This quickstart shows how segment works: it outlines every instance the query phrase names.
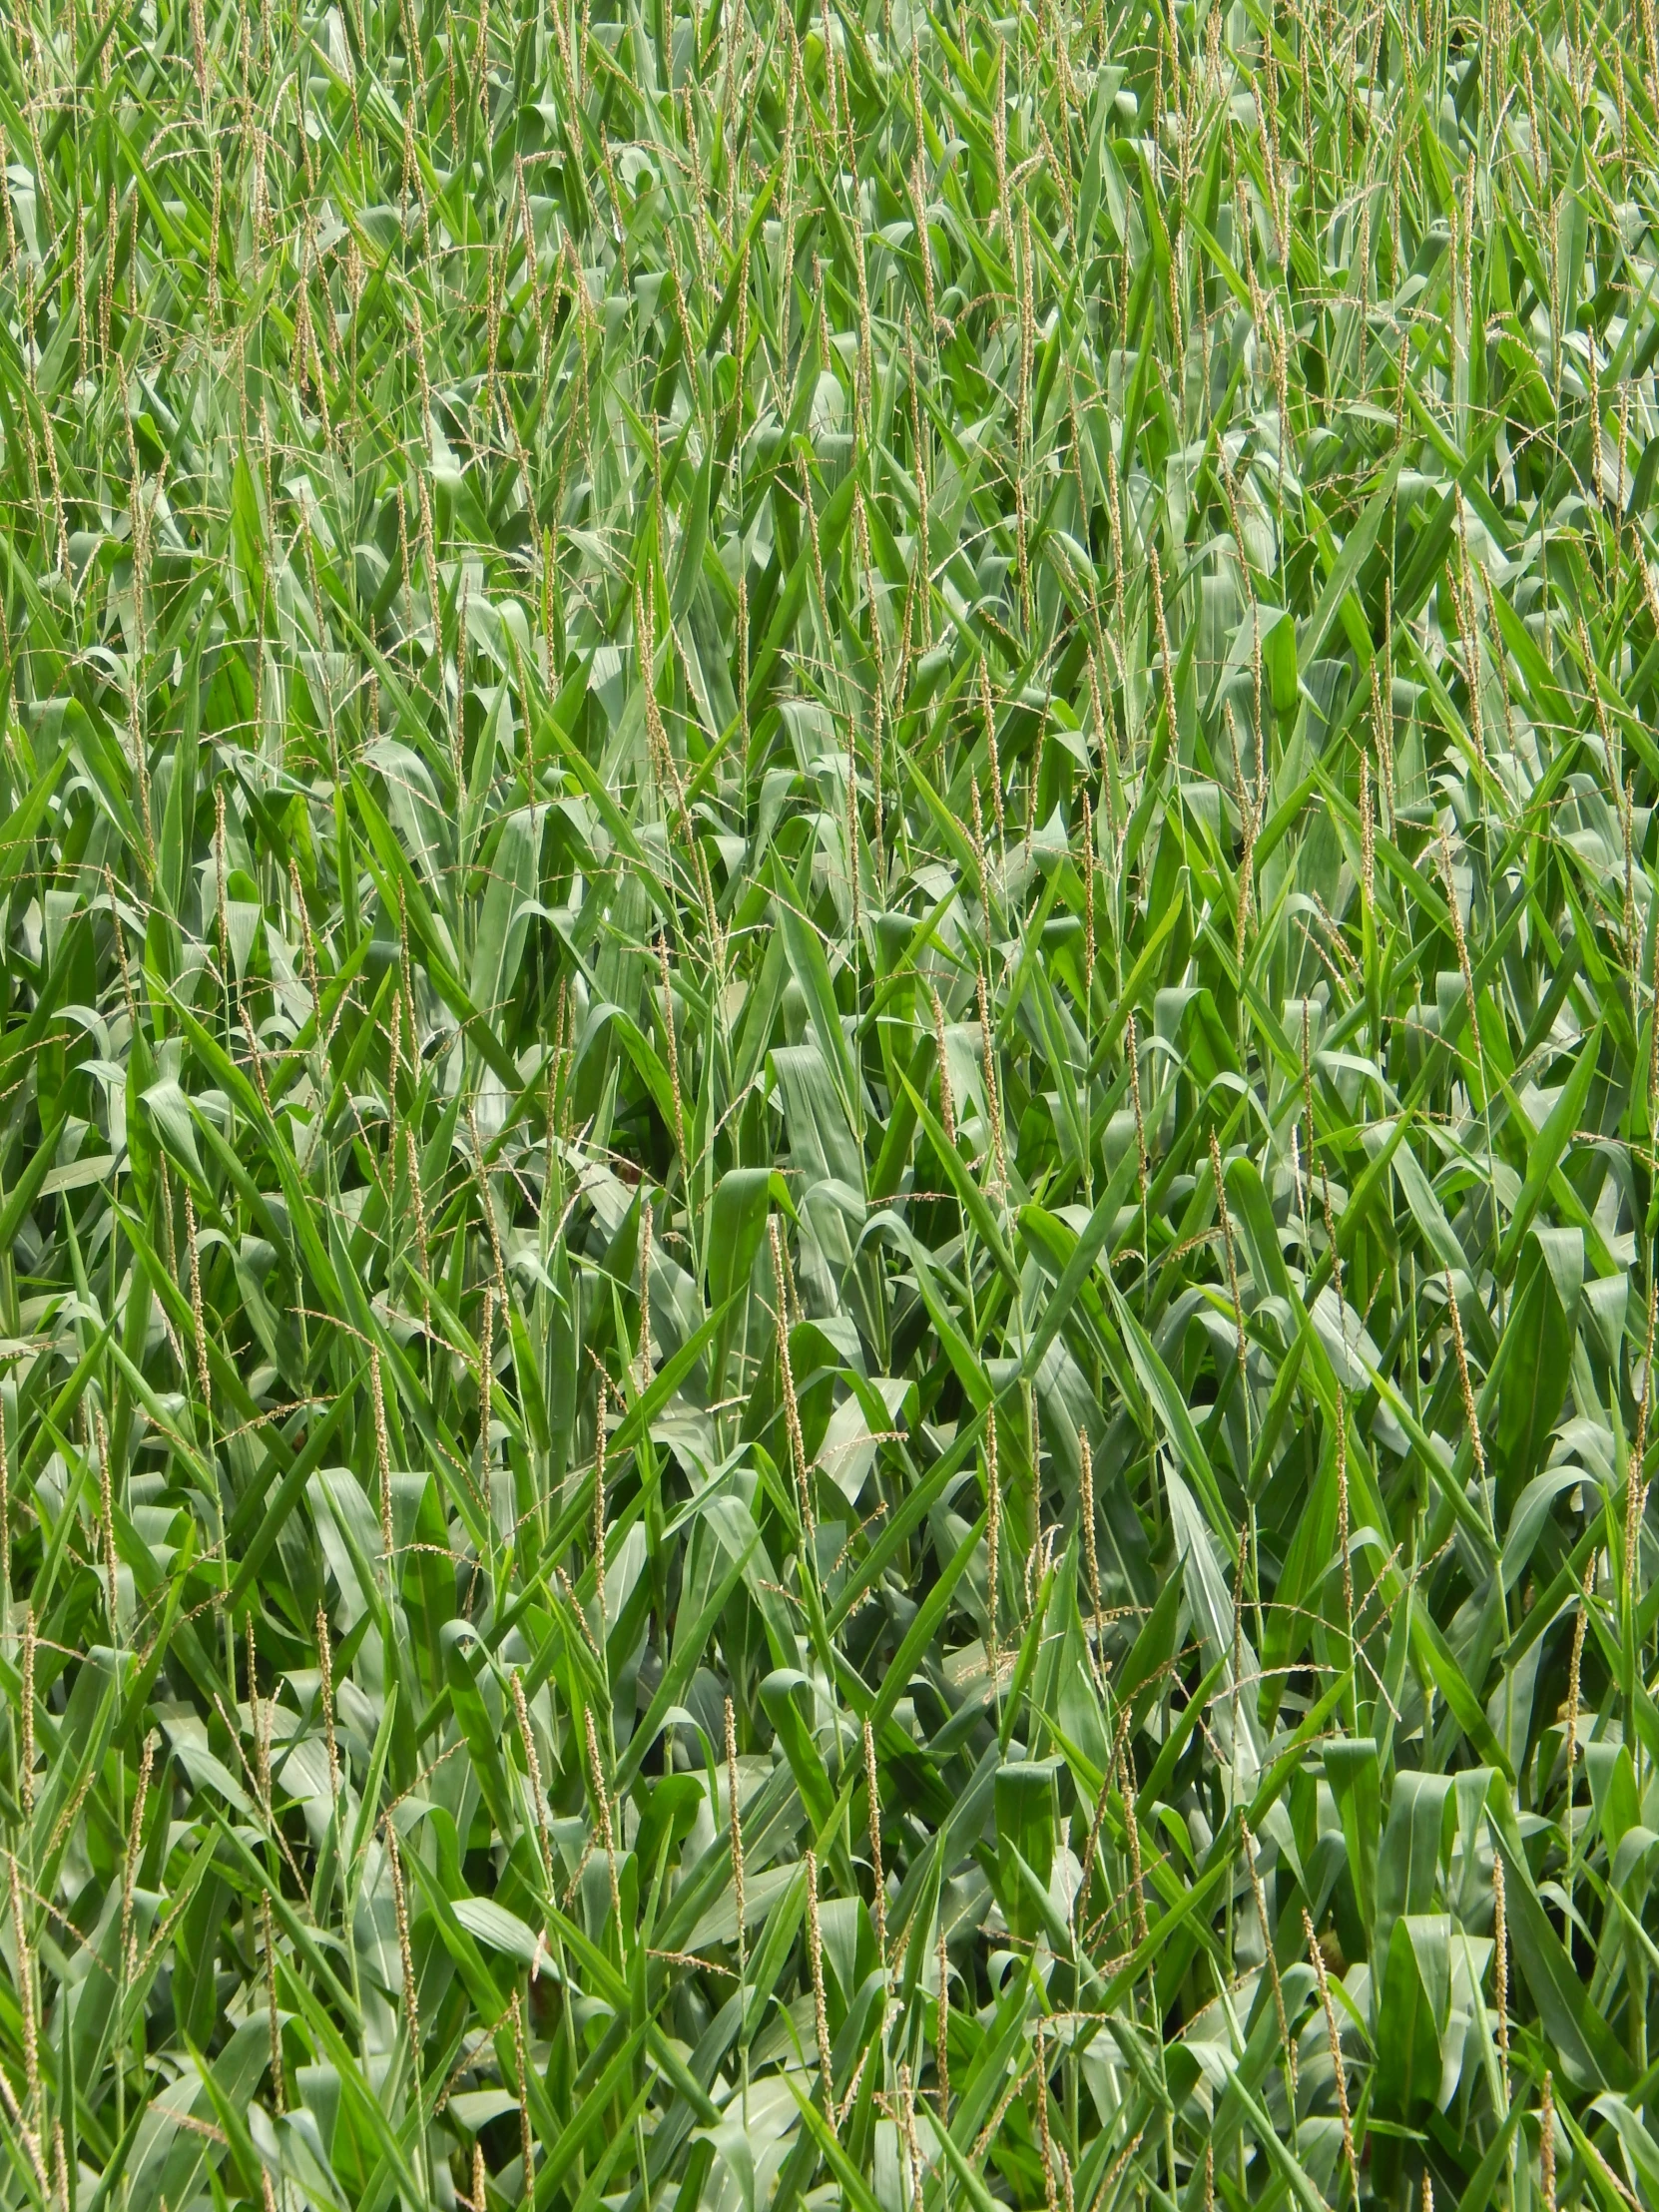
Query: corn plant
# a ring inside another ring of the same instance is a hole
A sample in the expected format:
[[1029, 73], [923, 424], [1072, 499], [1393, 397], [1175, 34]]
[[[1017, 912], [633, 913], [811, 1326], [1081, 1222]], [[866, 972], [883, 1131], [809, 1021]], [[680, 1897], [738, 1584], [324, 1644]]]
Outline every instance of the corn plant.
[[1659, 1132], [1659, 30], [1653, 4], [1284, 0], [868, 1], [481, 0], [38, 0], [0, 39], [0, 2199], [41, 2211], [1036, 2212], [1618, 2207], [1658, 2203], [1659, 1528], [1649, 1514]]

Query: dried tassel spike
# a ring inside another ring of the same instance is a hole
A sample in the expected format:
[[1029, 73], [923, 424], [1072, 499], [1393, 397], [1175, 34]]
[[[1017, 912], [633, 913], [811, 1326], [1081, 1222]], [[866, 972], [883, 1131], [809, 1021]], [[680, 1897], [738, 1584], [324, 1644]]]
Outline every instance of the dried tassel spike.
[[4, 2069], [0, 2069], [0, 2096], [24, 2144], [43, 2202], [51, 2202], [51, 2183], [42, 2159], [39, 2135], [26, 2123]]
[[970, 842], [975, 857], [988, 942], [990, 925], [990, 889], [989, 866], [985, 848], [983, 819], [977, 776], [973, 776], [969, 785], [970, 807]]
[[789, 1343], [787, 1283], [782, 1238], [776, 1215], [768, 1220], [777, 1298], [777, 1347], [786, 1417], [786, 1425], [797, 1486], [803, 1529], [811, 1559], [816, 1564], [816, 1525], [809, 1474]]
[[1338, 1538], [1342, 1563], [1345, 1616], [1352, 1674], [1354, 1662], [1354, 1626], [1355, 1614], [1349, 1486], [1346, 1393], [1339, 1383], [1336, 1390], [1336, 1467], [1338, 1502]]
[[911, 2212], [923, 2212], [923, 2167], [915, 2120], [915, 2103], [909, 2066], [901, 2060], [897, 2069], [898, 2107], [905, 2154], [910, 2174], [910, 2198]]
[[214, 853], [215, 865], [218, 944], [222, 986], [229, 995], [235, 992], [228, 921], [226, 818], [224, 788], [220, 784], [215, 790], [216, 826]]
[[941, 1904], [937, 1929], [937, 1991], [935, 2009], [935, 2065], [937, 2114], [940, 2126], [948, 2126], [950, 2102], [948, 2040], [950, 2010], [947, 1933]]
[[827, 2122], [834, 2132], [836, 2113], [825, 1981], [819, 1894], [819, 1865], [816, 1851], [809, 1849], [806, 1854], [808, 1945], [814, 1997], [816, 2033]]
[[1006, 1193], [1009, 1183], [994, 1048], [994, 1033], [991, 1021], [984, 969], [977, 972], [977, 991], [983, 1070], [990, 1127], [991, 1149], [998, 1189]]
[[957, 1138], [954, 1100], [948, 1065], [945, 1014], [937, 989], [930, 986], [939, 1087], [940, 1119], [948, 1145], [955, 1150]]
[[21, 1677], [21, 1726], [19, 1790], [26, 1821], [32, 1818], [35, 1800], [35, 1711], [36, 1631], [32, 1605], [25, 1607], [22, 1634]]
[[1457, 895], [1449, 837], [1442, 829], [1438, 848], [1438, 855], [1464, 992], [1472, 1045], [1483, 1097], [1487, 1088], [1474, 982], [1460, 902]]
[[472, 2147], [471, 2168], [472, 2212], [486, 2212], [486, 2196], [487, 2178], [484, 2158], [480, 2140], [475, 2135]]
[[1128, 1740], [1127, 1709], [1124, 1727], [1119, 1731], [1118, 1754], [1119, 1775], [1130, 1861], [1133, 1922], [1137, 1944], [1145, 1943], [1148, 1933], [1145, 1906], [1143, 1864], [1136, 1804], [1138, 1785], [1132, 1747]]
[[1470, 1437], [1472, 1455], [1479, 1479], [1485, 1481], [1486, 1464], [1475, 1399], [1467, 1359], [1465, 1343], [1452, 1274], [1448, 1268], [1445, 1275], [1447, 1306], [1464, 1414]]
[[515, 1667], [510, 1677], [516, 1720], [530, 1784], [538, 1845], [550, 1896], [554, 1885], [547, 1804], [539, 1758], [534, 1738], [520, 1669]]
[[622, 1921], [612, 1809], [604, 1776], [597, 1733], [591, 1708], [584, 1711], [586, 1747], [591, 1780], [597, 1811], [602, 1845], [606, 1856], [613, 1913], [616, 1921], [619, 1944], [622, 1938]]
[[1231, 1297], [1235, 1314], [1237, 1367], [1247, 1411], [1249, 1406], [1248, 1349], [1242, 1300], [1223, 1166], [1217, 1137], [1213, 1128], [1208, 1134], [1209, 1151]]
[[262, 1704], [259, 1695], [257, 1672], [257, 1650], [254, 1614], [251, 1608], [246, 1624], [248, 1705], [255, 1741], [256, 1775], [264, 1810], [269, 1824], [272, 1808], [272, 1784], [270, 1754], [270, 1738], [274, 1720], [271, 1699]]
[[471, 1100], [465, 1108], [471, 1148], [471, 1164], [478, 1191], [480, 1212], [490, 1245], [493, 1267], [495, 1294], [503, 1316], [510, 1323], [511, 1303], [494, 1203], [489, 1184], [487, 1167]]
[[417, 2066], [420, 2044], [417, 1988], [413, 1965], [406, 1895], [398, 1839], [389, 1812], [383, 1819], [382, 1828], [392, 1890], [399, 1950], [402, 2004], [413, 2058]]
[[1246, 1825], [1241, 1832], [1274, 1999], [1278, 2027], [1287, 2065], [1289, 2088], [1293, 2104], [1297, 2093], [1299, 2068], [1296, 2045], [1290, 2033], [1273, 1933], [1269, 1920], [1265, 1890], [1259, 1869], [1256, 1841]]
[[855, 728], [849, 718], [847, 727], [845, 831], [850, 922], [848, 931], [855, 947], [861, 934], [861, 881], [858, 860], [859, 822], [857, 753]]
[[1585, 1568], [1580, 1602], [1575, 1614], [1570, 1658], [1566, 1707], [1565, 1770], [1566, 1888], [1569, 1906], [1573, 1896], [1575, 1856], [1574, 1808], [1576, 1767], [1579, 1754], [1579, 1725], [1582, 1659], [1596, 1568], [1596, 1554], [1593, 1550]]
[[592, 1530], [592, 1560], [595, 1584], [595, 1599], [601, 1638], [605, 1635], [606, 1607], [607, 1456], [608, 1446], [608, 1379], [601, 1373], [598, 1384], [595, 1421], [595, 1452]]
[[144, 1739], [124, 1862], [121, 1932], [118, 1955], [123, 1976], [130, 1978], [133, 1949], [132, 1929], [133, 1901], [143, 1844], [143, 1825], [154, 1764], [157, 1738], [152, 1730]]
[[1078, 1428], [1080, 1475], [1079, 1517], [1082, 1530], [1084, 1557], [1094, 1621], [1095, 1639], [1091, 1654], [1098, 1663], [1104, 1624], [1104, 1612], [1097, 1549], [1092, 1448], [1086, 1425]]
[[1506, 2102], [1509, 2090], [1508, 1957], [1505, 1875], [1501, 1853], [1494, 1852], [1492, 1870], [1494, 1969], [1494, 2003], [1496, 2014], [1496, 2034]]
[[27, 2105], [30, 2112], [39, 2113], [41, 2100], [36, 2003], [38, 1993], [35, 1955], [27, 1936], [19, 1866], [14, 1853], [8, 1853], [10, 1903], [16, 1951], [17, 1997], [21, 2023]]
[[873, 1901], [878, 1959], [885, 1967], [887, 1956], [886, 1899], [881, 1842], [881, 1827], [877, 1764], [873, 1731], [866, 1716], [862, 1724], [862, 1744], [868, 1805], [868, 1833], [873, 1881]]
[[274, 1926], [269, 1893], [261, 1897], [261, 1918], [267, 1996], [271, 2078], [274, 2109], [279, 2117], [285, 2110], [285, 2091], [276, 1976], [276, 1951]]
[[495, 1293], [493, 1287], [484, 1290], [480, 1328], [478, 1370], [478, 1431], [481, 1474], [487, 1479], [492, 1462], [492, 1406], [494, 1372], [494, 1355], [493, 1340]]
[[[1640, 1545], [1640, 1536], [1646, 1494], [1642, 1474], [1645, 1459], [1652, 1389], [1656, 1323], [1659, 1319], [1659, 1268], [1655, 1268], [1650, 1286], [1641, 1395], [1638, 1405], [1635, 1435], [1627, 1463], [1627, 1477], [1624, 1540], [1626, 1589], [1634, 1600]], [[0, 1476], [4, 1471], [3, 1440], [3, 1408], [0, 1408]], [[1659, 1035], [1659, 1017], [1654, 1024]]]
[[666, 934], [659, 934], [658, 946], [665, 1040], [668, 1059], [676, 1144], [684, 1173], [689, 1176], [691, 1168], [684, 1113], [675, 1011]]
[[1000, 1509], [1001, 1504], [998, 1472], [996, 1415], [994, 1405], [987, 1414], [984, 1445], [987, 1512], [986, 1604], [987, 1609], [986, 1658], [991, 1684], [996, 1687], [999, 1674], [998, 1634], [998, 1600]]
[[1362, 895], [1365, 908], [1369, 912], [1374, 905], [1375, 885], [1375, 829], [1372, 782], [1369, 755], [1361, 755]]
[[118, 1612], [119, 1582], [114, 1520], [114, 1507], [108, 1435], [101, 1407], [96, 1413], [94, 1423], [98, 1468], [104, 1565], [107, 1588], [108, 1618], [112, 1642], [119, 1643], [119, 1617]]
[[404, 1017], [402, 990], [400, 986], [393, 994], [388, 1031], [387, 1118], [391, 1141], [390, 1148], [394, 1167], [398, 1085], [402, 1066]]
[[1179, 737], [1173, 688], [1175, 667], [1168, 630], [1164, 602], [1162, 574], [1156, 547], [1150, 549], [1150, 584], [1163, 680], [1163, 693], [1171, 758], [1179, 756]]
[[[1092, 995], [1096, 958], [1095, 881], [1095, 832], [1093, 816], [1087, 789], [1082, 794], [1084, 904], [1085, 908], [1084, 983], [1085, 1013], [1092, 1007]], [[1099, 717], [1098, 691], [1096, 692], [1096, 712]]]
[[514, 2057], [518, 2080], [521, 2154], [523, 2174], [523, 2201], [527, 2206], [534, 2201], [534, 2143], [529, 2111], [528, 2084], [528, 2061], [521, 1994], [515, 1990], [512, 2006]]
[[334, 1717], [331, 1638], [325, 1610], [319, 1605], [315, 1618], [315, 1630], [319, 1667], [319, 1700], [329, 1775], [331, 1801], [337, 1809], [340, 1794], [341, 1778]]
[[741, 1795], [734, 1708], [729, 1696], [725, 1701], [725, 1750], [728, 1780], [730, 1833], [734, 1879], [734, 1898], [736, 1913], [736, 1943], [740, 1984], [746, 1971], [746, 1889], [744, 1844], [742, 1828]]
[[1345, 2158], [1356, 2207], [1361, 2203], [1361, 2192], [1348, 2091], [1335, 2005], [1331, 1994], [1325, 1957], [1317, 1936], [1311, 1915], [1304, 1906], [1303, 1919], [1307, 1942], [1325, 2016], [1330, 2053], [1333, 2063]]
[[1235, 923], [1237, 956], [1242, 974], [1249, 926], [1254, 907], [1254, 875], [1256, 839], [1259, 828], [1259, 808], [1247, 793], [1237, 737], [1236, 721], [1230, 701], [1226, 707], [1226, 723], [1232, 755], [1237, 799], [1241, 823], [1242, 845], [1238, 876]]
[[422, 1187], [418, 1144], [413, 1126], [406, 1123], [404, 1127], [408, 1182], [415, 1237], [416, 1258], [421, 1282], [422, 1325], [430, 1329], [430, 1297], [427, 1285], [430, 1275], [426, 1218]]
[[[379, 1518], [384, 1570], [389, 1581], [392, 1576], [395, 1541], [392, 1507], [391, 1464], [384, 1401], [380, 1353], [377, 1346], [371, 1350], [370, 1369], [371, 1399], [377, 1464]], [[486, 1293], [486, 1317], [488, 1312], [488, 1293]]]
[[1049, 2120], [1048, 2070], [1049, 2064], [1044, 2023], [1039, 2015], [1036, 2031], [1035, 2077], [1040, 2161], [1043, 2174], [1046, 2212], [1059, 2212], [1059, 2196], [1055, 2173], [1054, 2149]]
[[1540, 2093], [1540, 2185], [1544, 2212], [1556, 2212], [1556, 2163], [1553, 2090], [1551, 2073], [1545, 2070]]
[[1004, 797], [996, 734], [994, 705], [986, 660], [982, 656], [978, 663], [978, 690], [986, 741], [991, 787], [993, 813], [1000, 846], [1005, 838]]
[[651, 1281], [653, 1250], [653, 1217], [651, 1207], [647, 1199], [641, 1206], [639, 1241], [639, 1299], [640, 1321], [638, 1354], [639, 1362], [639, 1388], [642, 1396], [649, 1387], [652, 1376]]

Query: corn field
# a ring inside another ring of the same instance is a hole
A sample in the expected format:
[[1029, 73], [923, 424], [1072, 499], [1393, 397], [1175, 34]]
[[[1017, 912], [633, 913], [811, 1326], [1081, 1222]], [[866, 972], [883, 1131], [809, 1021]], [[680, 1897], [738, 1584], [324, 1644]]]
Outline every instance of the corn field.
[[1610, 2212], [1659, 2204], [1659, 1514], [1648, 1513], [1659, 1221], [1659, 29], [1653, 3], [1275, 0], [936, 1], [581, 0], [39, 0], [0, 38], [0, 2202], [43, 2212]]

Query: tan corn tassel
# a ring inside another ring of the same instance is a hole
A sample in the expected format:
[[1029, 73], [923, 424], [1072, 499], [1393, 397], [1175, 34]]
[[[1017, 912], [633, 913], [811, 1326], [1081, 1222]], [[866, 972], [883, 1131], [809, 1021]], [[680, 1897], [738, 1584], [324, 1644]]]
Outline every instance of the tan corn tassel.
[[985, 1453], [987, 1504], [987, 1665], [993, 1689], [996, 1685], [999, 1671], [997, 1624], [1000, 1517], [1000, 1495], [997, 1458], [997, 1432], [995, 1411], [993, 1406], [988, 1414], [985, 1435]]
[[154, 1732], [146, 1734], [143, 1744], [124, 1864], [121, 1933], [119, 1955], [123, 1978], [130, 1976], [133, 1947], [132, 1931], [133, 1901], [143, 1842], [142, 1831], [154, 1763], [156, 1740]]
[[[1119, 1733], [1120, 1782], [1130, 1860], [1135, 1937], [1137, 1944], [1145, 1943], [1148, 1933], [1145, 1906], [1143, 1867], [1136, 1803], [1138, 1787], [1132, 1748], [1126, 1724]], [[1125, 1725], [1130, 1716], [1125, 1710]]]
[[1217, 1137], [1213, 1128], [1209, 1133], [1209, 1150], [1231, 1296], [1235, 1314], [1237, 1362], [1247, 1418], [1249, 1409], [1248, 1354], [1245, 1324], [1226, 1189], [1224, 1171]]
[[325, 1611], [319, 1605], [315, 1620], [315, 1627], [320, 1673], [319, 1698], [328, 1766], [331, 1801], [337, 1809], [340, 1792], [340, 1771], [334, 1721], [331, 1640]]
[[1136, 1136], [1139, 1195], [1144, 1206], [1147, 1195], [1149, 1179], [1149, 1165], [1139, 1072], [1138, 1039], [1135, 1016], [1132, 1010], [1127, 1017], [1126, 1030], [1127, 1059]]
[[266, 1974], [272, 2091], [274, 2107], [278, 2116], [285, 2110], [285, 2098], [278, 2009], [276, 1992], [274, 1926], [269, 1893], [261, 1898], [261, 1916]]
[[493, 1341], [495, 1293], [492, 1287], [484, 1290], [480, 1328], [478, 1376], [479, 1410], [478, 1421], [481, 1468], [486, 1478], [492, 1463], [492, 1447], [491, 1443], [494, 1355]]
[[602, 1373], [598, 1384], [595, 1436], [595, 1456], [592, 1543], [595, 1595], [600, 1637], [604, 1640], [606, 1633], [606, 1542], [607, 1508], [606, 1481], [608, 1437], [608, 1380]]
[[994, 1035], [991, 1023], [984, 970], [980, 969], [977, 975], [977, 989], [984, 1076], [990, 1125], [993, 1158], [998, 1188], [1006, 1192], [1009, 1180], [1004, 1147], [1003, 1127], [994, 1053]]
[[395, 1547], [392, 1507], [390, 1452], [385, 1412], [380, 1351], [376, 1347], [371, 1350], [370, 1375], [378, 1482], [378, 1498], [382, 1554], [388, 1576], [392, 1574], [392, 1563]]
[[1478, 1022], [1475, 988], [1460, 903], [1456, 892], [1450, 843], [1446, 833], [1442, 829], [1438, 852], [1463, 988], [1471, 1035], [1471, 1043], [1483, 1095], [1487, 1088], [1484, 1067], [1483, 1044]]
[[819, 1869], [816, 1851], [809, 1849], [806, 1855], [808, 1941], [814, 1998], [817, 2041], [823, 2085], [826, 2118], [831, 2130], [835, 2128], [835, 2108], [831, 2054], [827, 2011], [819, 1899]]
[[1333, 2062], [1345, 2157], [1356, 2206], [1360, 2204], [1360, 2186], [1350, 2107], [1338, 2023], [1325, 1960], [1310, 1914], [1305, 1906], [1303, 1913], [1305, 1932], [1327, 2025], [1328, 2041]]
[[782, 1241], [776, 1215], [768, 1220], [777, 1295], [777, 1345], [781, 1382], [785, 1402], [786, 1422], [809, 1557], [816, 1565], [816, 1526], [809, 1475], [789, 1344], [787, 1285]]
[[879, 1961], [885, 1967], [887, 1953], [886, 1903], [880, 1829], [880, 1807], [876, 1756], [873, 1732], [866, 1716], [862, 1724], [862, 1743], [868, 1804], [868, 1833], [873, 1880], [874, 1921]]
[[17, 1993], [21, 2021], [26, 2092], [29, 2109], [37, 2113], [41, 2105], [36, 2010], [36, 1978], [33, 1951], [27, 1937], [19, 1868], [15, 1854], [8, 1853], [10, 1903], [17, 1955]]
[[684, 1172], [689, 1175], [691, 1164], [687, 1141], [667, 938], [660, 933], [658, 940], [660, 979], [663, 1001], [663, 1015], [677, 1147]]
[[612, 1906], [617, 1926], [619, 1946], [622, 1940], [622, 1923], [612, 1811], [603, 1772], [596, 1729], [591, 1708], [584, 1712], [587, 1751], [600, 1828], [602, 1845], [606, 1855]]
[[108, 1438], [101, 1408], [95, 1415], [95, 1432], [99, 1479], [105, 1573], [106, 1577], [110, 1634], [113, 1642], [119, 1642], [118, 1603], [118, 1572], [114, 1525], [114, 1509]]
[[[1625, 1524], [1625, 1575], [1627, 1588], [1633, 1601], [1639, 1560], [1641, 1525], [1645, 1500], [1643, 1475], [1653, 1383], [1653, 1364], [1656, 1322], [1659, 1318], [1659, 1269], [1655, 1269], [1650, 1286], [1642, 1391], [1638, 1406], [1635, 1437], [1627, 1465]], [[4, 1471], [3, 1440], [3, 1409], [0, 1409], [0, 1476]], [[1655, 1006], [1654, 1022], [1655, 1041], [1659, 1044], [1659, 1002]]]
[[[957, 1142], [954, 1098], [948, 1067], [944, 1010], [937, 989], [930, 986], [939, 1084], [940, 1119], [948, 1145], [954, 1150]], [[1656, 1035], [1659, 1035], [1659, 1021], [1656, 1021]]]
[[1104, 1625], [1102, 1595], [1097, 1551], [1092, 1451], [1087, 1426], [1079, 1426], [1078, 1433], [1080, 1472], [1079, 1516], [1082, 1529], [1084, 1556], [1094, 1621], [1095, 1641], [1090, 1653], [1098, 1665]]
[[1492, 1872], [1494, 1962], [1494, 1993], [1497, 2039], [1506, 2103], [1509, 2089], [1508, 1965], [1505, 1877], [1501, 1853], [1494, 1852]]
[[539, 1850], [550, 1895], [554, 1887], [546, 1802], [542, 1776], [523, 1686], [521, 1670], [514, 1668], [511, 1678], [515, 1715], [531, 1787]]
[[1247, 1864], [1252, 1884], [1257, 1915], [1263, 1939], [1281, 2040], [1286, 2057], [1291, 2095], [1294, 2102], [1297, 2091], [1298, 2065], [1296, 2046], [1290, 2034], [1282, 1984], [1267, 1908], [1265, 1892], [1258, 1865], [1255, 1839], [1247, 1826], [1242, 1829]]
[[[1093, 817], [1087, 789], [1082, 794], [1083, 858], [1085, 922], [1084, 994], [1086, 1012], [1092, 1005], [1092, 990], [1096, 960], [1095, 886], [1095, 836]], [[1101, 719], [1099, 696], [1091, 659], [1090, 679], [1094, 694], [1097, 724]]]
[[524, 2202], [528, 2205], [533, 2201], [534, 2149], [528, 2098], [528, 2064], [521, 1995], [515, 1990], [512, 2009], [515, 2062], [519, 2079], [519, 2109]]
[[736, 1943], [740, 1984], [746, 1971], [746, 1908], [745, 1861], [742, 1828], [740, 1786], [734, 1708], [729, 1696], [725, 1701], [725, 1748], [728, 1774], [729, 1816], [737, 1925]]
[[22, 1640], [21, 1679], [21, 1752], [20, 1789], [25, 1819], [32, 1818], [35, 1799], [35, 1727], [34, 1723], [36, 1635], [32, 1605], [25, 1607]]
[[1486, 1465], [1459, 1311], [1452, 1277], [1449, 1268], [1445, 1274], [1448, 1313], [1464, 1412], [1470, 1435], [1472, 1455], [1480, 1480], [1485, 1480]]
[[910, 2190], [911, 2212], [923, 2212], [923, 2169], [915, 2122], [915, 2105], [909, 2066], [901, 2061], [897, 2069], [898, 2104], [905, 2151], [910, 2170]]
[[640, 1365], [639, 1387], [642, 1396], [649, 1387], [653, 1371], [652, 1358], [650, 1295], [653, 1248], [653, 1217], [649, 1201], [642, 1203], [639, 1236], [640, 1314], [639, 1361]]
[[1374, 905], [1375, 883], [1375, 827], [1372, 782], [1369, 755], [1361, 753], [1362, 893], [1365, 906], [1368, 910]]
[[399, 1846], [393, 1822], [388, 1814], [382, 1823], [392, 1889], [400, 1958], [403, 2007], [410, 2040], [412, 2058], [418, 2067], [419, 2041], [418, 1996], [414, 1973], [406, 1898]]
[[251, 1610], [246, 1623], [248, 1704], [255, 1740], [256, 1775], [263, 1807], [269, 1824], [272, 1810], [272, 1784], [270, 1754], [270, 1740], [273, 1723], [272, 1700], [267, 1700], [263, 1706], [259, 1696], [257, 1674], [257, 1649], [254, 1616]]
[[1039, 2149], [1044, 2181], [1046, 2212], [1059, 2212], [1059, 2198], [1055, 2175], [1054, 2150], [1049, 2122], [1048, 2097], [1048, 2061], [1044, 2023], [1039, 2015], [1036, 2030], [1036, 2049], [1035, 2068]]
[[187, 1183], [185, 1198], [189, 1276], [198, 1383], [205, 1408], [211, 1412], [213, 1399], [201, 1276], [198, 1231], [192, 1194]]

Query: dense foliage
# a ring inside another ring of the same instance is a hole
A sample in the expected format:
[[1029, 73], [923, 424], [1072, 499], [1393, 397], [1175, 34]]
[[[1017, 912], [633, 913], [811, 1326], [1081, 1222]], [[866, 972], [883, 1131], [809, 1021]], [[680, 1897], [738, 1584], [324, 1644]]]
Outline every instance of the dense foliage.
[[676, 11], [674, 2], [44, 0], [0, 41], [0, 1684], [2, 2198], [81, 2212], [198, 2207], [921, 2212], [1268, 2205], [1615, 2206], [1659, 2201], [1657, 1528], [1646, 1508], [1655, 1299], [1659, 702], [1659, 36], [1653, 8], [1193, 0], [997, 15], [977, 0]]

